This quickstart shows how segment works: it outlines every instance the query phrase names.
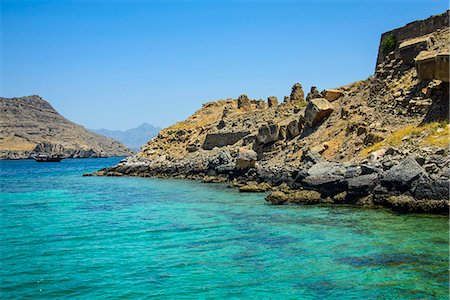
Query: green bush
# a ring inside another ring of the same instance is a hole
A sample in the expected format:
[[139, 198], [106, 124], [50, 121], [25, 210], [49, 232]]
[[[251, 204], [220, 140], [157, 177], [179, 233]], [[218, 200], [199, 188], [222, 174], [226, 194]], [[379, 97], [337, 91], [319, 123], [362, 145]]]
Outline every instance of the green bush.
[[389, 54], [390, 52], [394, 51], [395, 47], [396, 47], [397, 43], [396, 37], [394, 35], [390, 35], [383, 39], [383, 40], [381, 44], [382, 50], [383, 55], [385, 56]]

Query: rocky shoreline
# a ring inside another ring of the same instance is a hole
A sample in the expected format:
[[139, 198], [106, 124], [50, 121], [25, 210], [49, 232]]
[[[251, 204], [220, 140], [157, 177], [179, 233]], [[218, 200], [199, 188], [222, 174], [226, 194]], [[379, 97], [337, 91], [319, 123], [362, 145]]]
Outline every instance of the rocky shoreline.
[[227, 183], [238, 188], [242, 192], [271, 192], [265, 200], [274, 205], [291, 204], [350, 204], [367, 207], [382, 206], [402, 213], [426, 213], [449, 214], [449, 194], [450, 174], [448, 153], [439, 150], [429, 155], [427, 160], [416, 156], [401, 157], [396, 149], [391, 148], [381, 157], [374, 156], [358, 164], [331, 162], [324, 160], [320, 155], [309, 150], [302, 157], [302, 164], [300, 168], [285, 166], [276, 168], [260, 165], [256, 159], [256, 154], [251, 150], [241, 148], [237, 151], [215, 149], [216, 154], [206, 159], [200, 155], [195, 159], [177, 163], [157, 162], [134, 156], [120, 162], [117, 166], [106, 168], [84, 176], [131, 176], [188, 179], [199, 180], [209, 183]]

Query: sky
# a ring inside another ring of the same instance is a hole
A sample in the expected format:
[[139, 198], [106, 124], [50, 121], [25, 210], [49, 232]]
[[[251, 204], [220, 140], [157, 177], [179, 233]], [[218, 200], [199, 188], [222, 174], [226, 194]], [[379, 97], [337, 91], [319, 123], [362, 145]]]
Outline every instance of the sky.
[[217, 0], [111, 1], [103, 0], [53, 1], [1, 0], [1, 28], [0, 97], [17, 97], [37, 94], [47, 100], [65, 117], [88, 128], [128, 129], [145, 122], [164, 127], [184, 119], [201, 107], [202, 103], [219, 99], [236, 98], [243, 92], [253, 99], [265, 99], [273, 94], [281, 101], [290, 91], [293, 84], [300, 81], [307, 93], [312, 85], [321, 89], [337, 87], [369, 77], [374, 71], [379, 40], [382, 33], [420, 19], [448, 10], [448, 2], [440, 0], [323, 0], [297, 1]]

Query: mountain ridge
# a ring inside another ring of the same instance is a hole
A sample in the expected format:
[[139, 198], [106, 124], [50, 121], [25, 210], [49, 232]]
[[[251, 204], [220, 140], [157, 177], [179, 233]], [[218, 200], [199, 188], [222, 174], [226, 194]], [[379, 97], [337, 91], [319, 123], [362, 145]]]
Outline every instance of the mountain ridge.
[[60, 155], [67, 158], [123, 156], [130, 155], [131, 151], [125, 146], [114, 140], [88, 131], [86, 128], [67, 119], [58, 113], [51, 104], [38, 95], [27, 96], [12, 98], [0, 97], [0, 109], [2, 112], [2, 117], [0, 120], [0, 159], [24, 159], [29, 158], [34, 154], [39, 154]]

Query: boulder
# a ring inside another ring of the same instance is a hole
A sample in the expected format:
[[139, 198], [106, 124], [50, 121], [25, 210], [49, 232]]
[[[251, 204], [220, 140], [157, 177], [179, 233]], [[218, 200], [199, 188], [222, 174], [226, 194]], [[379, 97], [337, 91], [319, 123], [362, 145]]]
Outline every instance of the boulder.
[[236, 164], [235, 168], [238, 170], [244, 170], [252, 168], [255, 168], [257, 159], [257, 154], [255, 151], [241, 147], [240, 149], [239, 147], [238, 154], [236, 160]]
[[329, 101], [323, 98], [318, 98], [316, 99], [312, 99], [308, 104], [305, 111], [305, 120], [308, 125], [312, 127], [313, 126], [327, 118], [333, 111], [333, 107]]
[[278, 106], [278, 101], [277, 97], [273, 96], [269, 96], [271, 97], [268, 97], [268, 107], [271, 108], [277, 108]]
[[251, 103], [247, 95], [243, 94], [239, 96], [237, 100], [238, 104], [238, 109], [251, 109]]
[[381, 184], [386, 187], [390, 189], [395, 189], [400, 191], [404, 191], [409, 190], [412, 181], [416, 179], [426, 171], [419, 165], [415, 159], [409, 157], [404, 159], [399, 163], [395, 165], [388, 170], [384, 174], [381, 178]]
[[362, 175], [347, 179], [348, 183], [348, 192], [349, 196], [358, 196], [358, 197], [362, 196], [369, 195], [378, 183], [378, 174], [374, 173], [372, 174]]
[[417, 71], [419, 79], [423, 81], [431, 80], [435, 79], [444, 81], [445, 82], [449, 82], [449, 52], [441, 52], [441, 53], [426, 51], [421, 51], [415, 60], [415, 64]]
[[287, 126], [286, 138], [289, 139], [291, 139], [299, 135], [300, 135], [302, 128], [302, 123], [297, 120], [292, 120]]
[[338, 99], [345, 94], [344, 93], [344, 92], [338, 89], [326, 89], [322, 94], [324, 98], [330, 102], [332, 102]]
[[324, 162], [322, 163], [318, 163], [312, 166], [308, 171], [308, 176], [302, 180], [303, 185], [311, 189], [321, 192], [325, 197], [335, 195], [342, 192], [347, 190], [347, 181], [345, 177], [346, 169], [339, 163]]
[[262, 144], [267, 144], [279, 140], [279, 127], [277, 124], [273, 123], [269, 123], [260, 127], [256, 138], [259, 143]]
[[413, 183], [412, 192], [413, 196], [417, 199], [433, 199], [437, 200], [442, 199], [448, 199], [450, 192], [450, 181], [446, 178], [441, 178], [433, 179], [426, 175], [422, 175], [417, 181]]

